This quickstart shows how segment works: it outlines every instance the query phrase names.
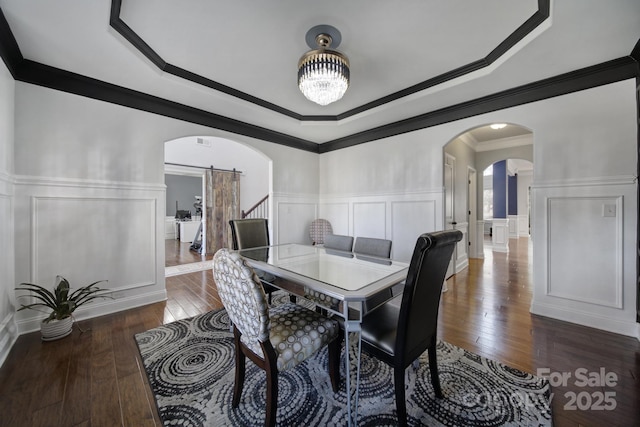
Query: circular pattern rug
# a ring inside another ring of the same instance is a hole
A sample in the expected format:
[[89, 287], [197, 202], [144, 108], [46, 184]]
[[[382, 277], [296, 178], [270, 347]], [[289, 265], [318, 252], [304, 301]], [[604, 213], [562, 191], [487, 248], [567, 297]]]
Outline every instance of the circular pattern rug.
[[[226, 310], [219, 310], [158, 327], [135, 336], [161, 418], [166, 426], [259, 426], [264, 425], [266, 374], [247, 359], [246, 378], [239, 407], [231, 409], [234, 380], [234, 346]], [[420, 357], [419, 367], [408, 367], [406, 373], [408, 423], [412, 426], [542, 426], [551, 425], [550, 386], [546, 380], [493, 361], [444, 342], [439, 342], [437, 347], [439, 372], [444, 398], [435, 398], [429, 377], [428, 358], [426, 352]], [[347, 426], [344, 362], [341, 363], [341, 388], [336, 394], [332, 391], [327, 369], [327, 352], [326, 348], [296, 368], [279, 374], [277, 421], [278, 426]], [[361, 360], [361, 375], [357, 425], [364, 426], [397, 426], [392, 368], [363, 353]], [[355, 368], [352, 378], [355, 382]]]

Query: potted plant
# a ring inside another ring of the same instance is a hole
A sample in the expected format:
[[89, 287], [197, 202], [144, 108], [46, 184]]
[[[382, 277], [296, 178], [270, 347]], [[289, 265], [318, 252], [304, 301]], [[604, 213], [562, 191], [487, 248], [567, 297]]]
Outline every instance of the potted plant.
[[17, 298], [31, 296], [38, 301], [27, 305], [23, 304], [17, 311], [28, 309], [35, 309], [35, 307], [44, 307], [51, 310], [49, 316], [42, 321], [41, 326], [42, 340], [49, 341], [62, 338], [70, 334], [72, 330], [73, 320], [72, 314], [79, 307], [97, 298], [106, 298], [111, 296], [104, 294], [110, 290], [100, 289], [97, 285], [105, 280], [98, 281], [71, 291], [69, 281], [61, 276], [56, 276], [56, 284], [52, 292], [46, 288], [36, 284], [26, 283], [21, 283], [15, 290], [30, 291], [30, 295], [21, 295]]

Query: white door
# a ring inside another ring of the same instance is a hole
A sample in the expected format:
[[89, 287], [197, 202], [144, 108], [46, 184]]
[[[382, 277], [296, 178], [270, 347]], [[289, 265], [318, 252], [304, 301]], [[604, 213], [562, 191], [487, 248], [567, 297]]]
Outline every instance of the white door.
[[477, 242], [477, 199], [478, 191], [477, 193], [476, 170], [469, 167], [468, 170], [468, 189], [467, 193], [468, 213], [468, 221], [469, 227], [468, 238], [469, 244], [468, 242], [469, 257], [478, 258], [482, 250], [481, 242]]
[[[456, 223], [454, 213], [454, 196], [455, 158], [445, 152], [444, 177], [444, 207], [445, 211], [444, 215], [445, 225], [445, 229], [455, 229]], [[448, 278], [455, 273], [454, 264], [457, 257], [456, 250], [455, 248], [447, 270], [446, 278]]]

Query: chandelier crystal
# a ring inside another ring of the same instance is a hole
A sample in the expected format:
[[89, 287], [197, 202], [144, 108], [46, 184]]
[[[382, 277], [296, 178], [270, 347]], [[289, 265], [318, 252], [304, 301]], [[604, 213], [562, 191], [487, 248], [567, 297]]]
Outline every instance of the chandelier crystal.
[[319, 34], [315, 40], [319, 48], [305, 53], [300, 59], [298, 65], [298, 84], [299, 88], [306, 98], [320, 105], [325, 106], [342, 98], [349, 85], [350, 72], [348, 58], [339, 52], [329, 49], [333, 40], [329, 34]]

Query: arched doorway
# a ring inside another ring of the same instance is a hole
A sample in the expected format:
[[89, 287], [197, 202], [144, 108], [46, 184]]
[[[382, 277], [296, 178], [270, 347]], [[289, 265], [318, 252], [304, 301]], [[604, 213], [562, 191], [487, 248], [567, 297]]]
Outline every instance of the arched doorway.
[[[176, 214], [180, 211], [190, 210], [190, 217], [198, 219], [196, 209], [197, 197], [206, 198], [204, 177], [206, 170], [211, 168], [224, 171], [237, 171], [240, 183], [240, 211], [247, 210], [272, 192], [271, 160], [262, 153], [247, 145], [224, 138], [208, 136], [189, 136], [167, 141], [164, 145], [164, 164], [166, 191], [165, 240], [165, 266], [194, 262], [205, 259], [205, 254], [188, 250], [196, 236], [196, 225], [189, 230], [186, 236], [179, 236], [179, 225], [184, 229], [185, 224], [176, 225]], [[267, 218], [271, 216], [270, 210], [266, 209], [263, 213]]]
[[[447, 143], [444, 148], [444, 165], [454, 165], [452, 186], [445, 185], [445, 192], [452, 191], [451, 195], [445, 194], [445, 205], [451, 202], [452, 206], [445, 206], [445, 212], [449, 210], [453, 211], [451, 222], [455, 223], [455, 228], [460, 229], [465, 237], [463, 243], [458, 246], [454, 266], [454, 273], [467, 266], [469, 258], [484, 258], [484, 241], [485, 227], [483, 211], [484, 184], [483, 171], [494, 163], [511, 159], [527, 160], [530, 166], [526, 174], [533, 178], [533, 133], [527, 128], [516, 124], [502, 123], [504, 124], [493, 123], [472, 128], [460, 134]], [[523, 174], [525, 168], [513, 160], [512, 164]], [[508, 228], [508, 222], [506, 217], [503, 225]], [[526, 210], [527, 223], [530, 216]], [[528, 200], [528, 191], [525, 192]]]

